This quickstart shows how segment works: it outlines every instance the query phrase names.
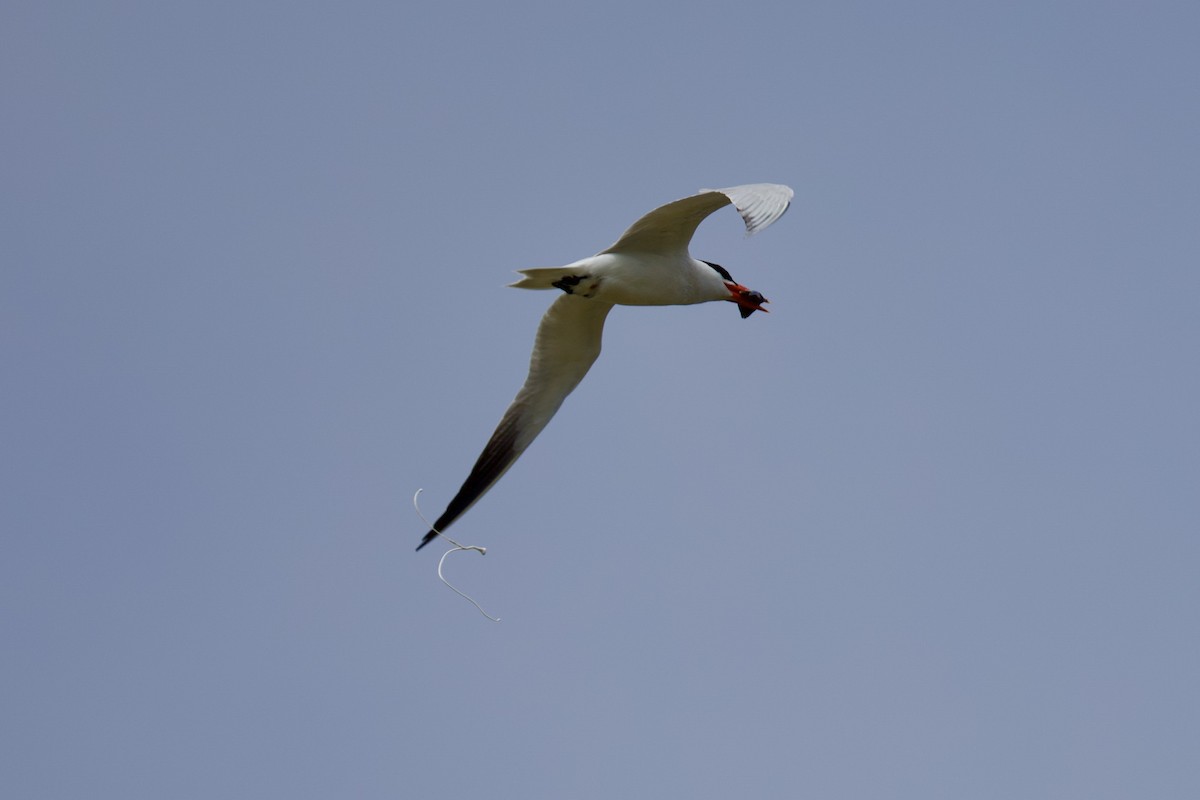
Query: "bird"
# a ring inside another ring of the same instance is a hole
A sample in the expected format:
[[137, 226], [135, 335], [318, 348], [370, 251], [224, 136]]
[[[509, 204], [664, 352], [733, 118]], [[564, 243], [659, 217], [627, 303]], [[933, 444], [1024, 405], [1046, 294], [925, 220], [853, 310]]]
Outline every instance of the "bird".
[[744, 320], [756, 311], [766, 312], [764, 295], [737, 283], [723, 266], [691, 257], [688, 246], [699, 224], [715, 211], [732, 204], [744, 221], [747, 237], [766, 228], [786, 213], [795, 192], [782, 184], [760, 183], [708, 190], [657, 207], [634, 222], [613, 245], [592, 256], [562, 266], [516, 270], [524, 277], [509, 286], [534, 290], [558, 290], [561, 294], [550, 304], [537, 329], [527, 377], [456, 495], [417, 546], [418, 552], [472, 507], [511, 467], [554, 416], [567, 396], [576, 388], [600, 354], [604, 322], [614, 305], [653, 306], [725, 301], [735, 303]]

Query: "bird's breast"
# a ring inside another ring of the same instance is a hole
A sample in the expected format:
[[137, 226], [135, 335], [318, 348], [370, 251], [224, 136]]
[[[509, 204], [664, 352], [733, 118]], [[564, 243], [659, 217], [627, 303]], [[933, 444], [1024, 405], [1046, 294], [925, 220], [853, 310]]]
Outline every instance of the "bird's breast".
[[610, 261], [594, 269], [600, 283], [594, 296], [602, 301], [624, 305], [676, 305], [691, 304], [710, 300], [710, 287], [701, 285], [702, 275], [696, 275], [690, 263], [678, 259], [655, 256], [619, 255], [609, 254]]

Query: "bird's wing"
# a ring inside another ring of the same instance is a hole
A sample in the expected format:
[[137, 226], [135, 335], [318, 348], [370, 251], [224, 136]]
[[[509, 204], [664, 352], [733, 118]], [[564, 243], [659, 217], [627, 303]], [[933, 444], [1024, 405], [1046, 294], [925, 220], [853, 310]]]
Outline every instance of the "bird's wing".
[[664, 252], [685, 251], [698, 225], [709, 215], [720, 208], [732, 203], [744, 220], [748, 236], [764, 229], [782, 216], [789, 206], [794, 193], [789, 187], [777, 184], [760, 183], [713, 190], [703, 190], [697, 194], [662, 206], [641, 217], [623, 234], [617, 242], [602, 252]]
[[539, 325], [531, 357], [528, 377], [501, 420], [461, 488], [418, 546], [418, 550], [447, 528], [479, 499], [498, 481], [543, 429], [570, 393], [582, 380], [600, 353], [603, 326], [611, 304], [572, 295], [563, 294], [552, 303]]

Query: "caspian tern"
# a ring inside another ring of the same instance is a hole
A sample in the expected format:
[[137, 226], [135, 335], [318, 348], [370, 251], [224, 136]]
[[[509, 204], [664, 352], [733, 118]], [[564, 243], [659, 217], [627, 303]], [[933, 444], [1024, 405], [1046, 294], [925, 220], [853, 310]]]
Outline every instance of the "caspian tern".
[[537, 330], [527, 378], [460, 489], [416, 549], [420, 550], [479, 500], [507, 471], [553, 417], [565, 399], [582, 380], [600, 353], [604, 321], [614, 305], [682, 305], [725, 300], [735, 303], [745, 319], [768, 301], [759, 293], [735, 282], [728, 271], [716, 264], [692, 258], [687, 247], [701, 221], [718, 209], [732, 203], [743, 219], [749, 236], [769, 226], [786, 212], [794, 193], [788, 186], [764, 183], [709, 190], [664, 205], [639, 218], [613, 245], [597, 254], [564, 266], [518, 270], [524, 277], [510, 286], [528, 289], [559, 289], [562, 293], [546, 311]]

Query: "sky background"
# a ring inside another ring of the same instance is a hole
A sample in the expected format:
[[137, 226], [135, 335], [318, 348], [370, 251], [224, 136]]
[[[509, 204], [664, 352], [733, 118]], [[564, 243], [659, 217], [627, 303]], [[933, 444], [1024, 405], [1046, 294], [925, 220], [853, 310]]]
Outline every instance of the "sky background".
[[[732, 798], [1178, 798], [1200, 796], [1200, 53], [1195, 3], [443, 3], [17, 2], [0, 9], [0, 480], [0, 795], [17, 798]], [[605, 248], [641, 213], [702, 188], [763, 181], [791, 184], [797, 197], [785, 218], [750, 240], [730, 209], [711, 216], [692, 248], [771, 300], [771, 313], [742, 320], [728, 304], [614, 310], [599, 363], [531, 449], [451, 533], [490, 552], [447, 558], [446, 575], [504, 621], [494, 625], [437, 581], [438, 546], [412, 552], [424, 530], [410, 503], [416, 488], [431, 519], [454, 494], [524, 376], [533, 333], [551, 294], [505, 289], [517, 268], [563, 264]]]

